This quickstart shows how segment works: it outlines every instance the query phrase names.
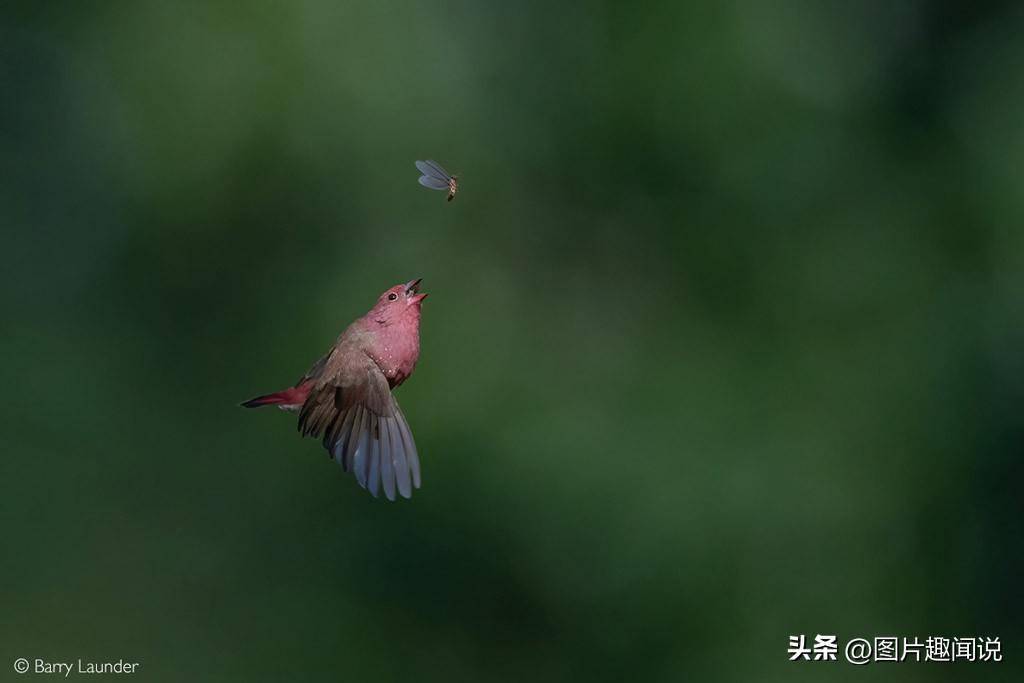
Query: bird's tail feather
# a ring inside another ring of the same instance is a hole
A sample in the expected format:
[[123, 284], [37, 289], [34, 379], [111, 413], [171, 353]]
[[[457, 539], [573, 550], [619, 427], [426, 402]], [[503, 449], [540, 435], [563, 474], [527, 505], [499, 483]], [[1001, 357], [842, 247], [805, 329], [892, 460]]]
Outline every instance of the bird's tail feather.
[[255, 408], [270, 405], [292, 405], [301, 404], [305, 398], [296, 386], [282, 391], [256, 397], [240, 404], [242, 407], [251, 408]]

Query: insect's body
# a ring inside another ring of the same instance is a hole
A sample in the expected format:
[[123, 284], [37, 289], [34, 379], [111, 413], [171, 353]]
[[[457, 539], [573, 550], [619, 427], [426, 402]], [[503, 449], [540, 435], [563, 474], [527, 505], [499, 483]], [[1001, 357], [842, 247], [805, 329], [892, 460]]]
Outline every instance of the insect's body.
[[448, 191], [447, 201], [452, 201], [458, 190], [458, 181], [457, 176], [449, 175], [436, 161], [430, 160], [425, 161], [416, 161], [415, 165], [422, 174], [418, 180], [421, 185], [430, 189]]

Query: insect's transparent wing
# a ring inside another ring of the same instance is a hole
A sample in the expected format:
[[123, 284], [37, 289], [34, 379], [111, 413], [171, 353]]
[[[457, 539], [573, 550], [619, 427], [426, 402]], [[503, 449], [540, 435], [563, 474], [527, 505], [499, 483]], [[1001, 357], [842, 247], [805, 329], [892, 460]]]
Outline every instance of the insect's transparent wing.
[[[416, 161], [415, 164], [419, 171], [426, 176], [432, 177], [445, 182], [446, 184], [449, 177], [435, 162]], [[434, 166], [431, 165], [433, 162]]]
[[425, 187], [436, 190], [448, 190], [449, 186], [447, 182], [436, 178], [424, 175], [419, 177], [418, 182]]
[[427, 160], [426, 164], [437, 172], [443, 179], [447, 180], [451, 178], [450, 174], [434, 160]]

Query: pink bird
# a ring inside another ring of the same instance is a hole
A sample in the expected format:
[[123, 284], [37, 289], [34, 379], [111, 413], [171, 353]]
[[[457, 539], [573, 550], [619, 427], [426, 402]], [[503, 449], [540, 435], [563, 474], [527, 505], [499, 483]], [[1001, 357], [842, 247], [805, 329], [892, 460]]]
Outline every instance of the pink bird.
[[389, 500], [395, 500], [396, 489], [405, 498], [411, 498], [413, 487], [420, 488], [420, 464], [410, 428], [391, 391], [412, 375], [419, 356], [419, 328], [422, 301], [428, 294], [419, 292], [420, 278], [407, 283], [394, 286], [384, 292], [370, 310], [347, 327], [327, 354], [320, 358], [293, 387], [246, 401], [244, 407], [275, 405], [283, 410], [298, 411], [298, 428], [304, 434], [318, 438], [322, 433], [324, 447], [346, 472], [352, 472], [360, 485], [376, 497], [381, 487]]

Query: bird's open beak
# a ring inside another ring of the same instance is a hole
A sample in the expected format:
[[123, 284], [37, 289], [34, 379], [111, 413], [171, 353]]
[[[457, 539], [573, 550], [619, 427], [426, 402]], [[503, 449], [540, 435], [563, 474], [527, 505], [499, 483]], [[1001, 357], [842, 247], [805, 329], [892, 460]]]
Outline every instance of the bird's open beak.
[[419, 293], [419, 286], [423, 278], [418, 278], [408, 283], [406, 289], [406, 294], [411, 304], [412, 303], [418, 303], [427, 297], [427, 293]]

